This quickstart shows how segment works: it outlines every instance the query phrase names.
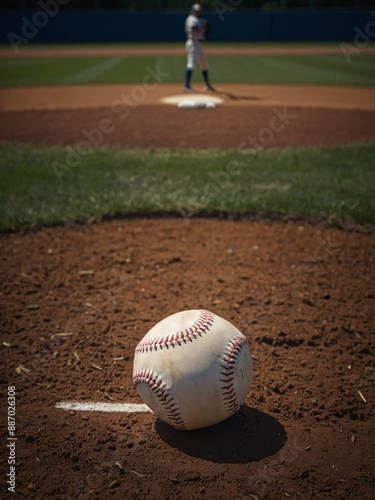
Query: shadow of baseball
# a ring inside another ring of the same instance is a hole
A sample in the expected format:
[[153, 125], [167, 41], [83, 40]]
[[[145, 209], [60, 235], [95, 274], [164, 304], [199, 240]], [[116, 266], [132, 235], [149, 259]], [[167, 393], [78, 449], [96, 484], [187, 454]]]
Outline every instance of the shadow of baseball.
[[273, 417], [259, 410], [245, 406], [241, 406], [240, 410], [230, 418], [216, 425], [202, 429], [191, 431], [178, 431], [158, 418], [155, 424], [155, 429], [161, 440], [171, 446], [188, 455], [217, 463], [241, 463], [256, 462], [273, 455], [286, 445], [287, 435], [283, 426]]

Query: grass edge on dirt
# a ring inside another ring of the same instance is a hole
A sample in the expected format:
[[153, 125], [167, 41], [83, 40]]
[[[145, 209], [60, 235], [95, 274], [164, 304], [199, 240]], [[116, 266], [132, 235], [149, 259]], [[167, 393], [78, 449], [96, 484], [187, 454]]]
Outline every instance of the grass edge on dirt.
[[81, 222], [120, 215], [181, 213], [190, 214], [218, 213], [239, 216], [247, 214], [265, 215], [270, 214], [281, 216], [336, 221], [340, 223], [375, 224], [375, 170], [373, 165], [375, 143], [361, 143], [339, 146], [239, 152], [235, 150], [147, 150], [118, 148], [101, 148], [82, 151], [72, 146], [39, 146], [1, 143], [0, 148], [0, 230], [7, 231], [38, 225], [52, 225], [76, 221]]

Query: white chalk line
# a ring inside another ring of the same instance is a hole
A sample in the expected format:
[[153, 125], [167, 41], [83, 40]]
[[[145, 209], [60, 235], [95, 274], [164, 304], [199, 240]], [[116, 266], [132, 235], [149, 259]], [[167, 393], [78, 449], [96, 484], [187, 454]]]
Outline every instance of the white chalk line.
[[134, 413], [138, 413], [151, 412], [150, 408], [144, 404], [120, 403], [92, 402], [86, 402], [65, 401], [61, 402], [57, 402], [55, 407], [59, 409], [74, 411], [108, 412]]

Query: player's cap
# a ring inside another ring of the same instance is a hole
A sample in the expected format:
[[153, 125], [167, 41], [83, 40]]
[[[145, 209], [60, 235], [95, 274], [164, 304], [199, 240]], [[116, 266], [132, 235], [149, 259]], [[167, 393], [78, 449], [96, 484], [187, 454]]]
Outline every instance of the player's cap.
[[202, 11], [202, 8], [200, 4], [196, 3], [197, 4], [193, 4], [191, 8], [191, 11]]

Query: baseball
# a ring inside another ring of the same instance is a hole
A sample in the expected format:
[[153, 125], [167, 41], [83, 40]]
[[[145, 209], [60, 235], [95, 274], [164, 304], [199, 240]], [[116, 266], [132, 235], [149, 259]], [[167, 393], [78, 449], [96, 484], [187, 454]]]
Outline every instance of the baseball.
[[244, 335], [228, 321], [206, 310], [187, 310], [172, 315], [164, 319], [153, 327], [138, 344], [135, 350], [133, 381], [142, 399], [158, 417], [179, 430], [190, 430], [210, 426], [231, 416], [238, 410], [248, 394], [252, 377], [252, 360], [248, 343]]

